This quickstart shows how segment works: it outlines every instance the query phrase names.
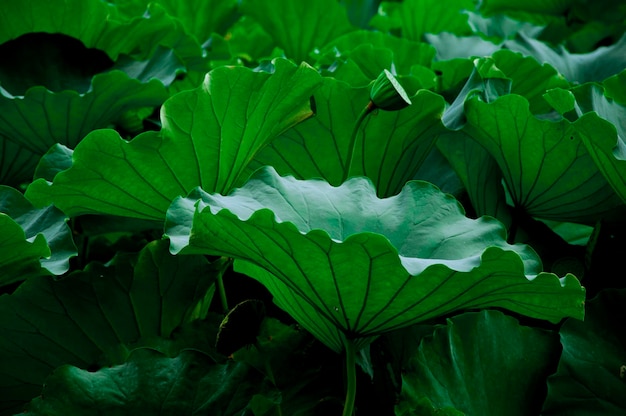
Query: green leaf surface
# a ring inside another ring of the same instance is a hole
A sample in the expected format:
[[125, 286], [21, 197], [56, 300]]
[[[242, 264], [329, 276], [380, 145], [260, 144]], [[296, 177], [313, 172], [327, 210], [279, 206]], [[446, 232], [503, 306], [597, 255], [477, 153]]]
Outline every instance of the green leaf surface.
[[[8, 221], [5, 216], [4, 220], [8, 227], [6, 235], [16, 239], [23, 235], [25, 241], [13, 247], [8, 243], [2, 251], [14, 267], [19, 265], [23, 261], [20, 267], [25, 267], [32, 262], [26, 260], [28, 254], [43, 241], [48, 248], [44, 249], [41, 245], [40, 260], [41, 266], [52, 274], [59, 275], [64, 273], [70, 268], [69, 259], [76, 255], [76, 248], [72, 239], [72, 232], [66, 223], [67, 219], [63, 213], [51, 206], [37, 209], [18, 191], [10, 187], [0, 186], [0, 212], [7, 215], [23, 230], [21, 231], [8, 232], [14, 227], [8, 225]], [[15, 274], [7, 281], [7, 277], [11, 275], [9, 265], [2, 266], [3, 276], [0, 280], [2, 284], [8, 283], [12, 280], [23, 280], [28, 275]], [[22, 252], [25, 242], [33, 243], [32, 247]]]
[[[157, 3], [171, 16], [181, 22], [187, 32], [193, 35], [201, 45], [210, 38], [213, 33], [224, 34], [236, 19], [238, 13], [237, 0], [194, 0], [182, 2], [175, 0], [159, 0]], [[147, 0], [113, 0], [112, 3], [114, 3], [119, 11], [129, 17], [141, 16], [146, 10], [151, 1]]]
[[9, 216], [3, 213], [0, 213], [0, 260], [0, 286], [16, 282], [38, 274], [45, 274], [41, 267], [41, 259], [50, 256], [50, 249], [46, 243], [44, 235], [39, 234], [31, 241], [27, 240], [23, 228]]
[[562, 415], [583, 416], [600, 414], [605, 415], [620, 415], [626, 413], [626, 359], [624, 355], [626, 348], [626, 337], [623, 330], [623, 323], [626, 319], [626, 290], [606, 289], [587, 303], [585, 321], [566, 320], [560, 332], [563, 349], [557, 372], [548, 379], [548, 396], [541, 414], [548, 415]]
[[449, 319], [447, 325], [437, 328], [431, 336], [424, 338], [403, 375], [403, 385], [402, 398], [412, 403], [417, 403], [421, 397], [428, 397], [436, 407], [452, 407], [468, 415], [538, 415], [543, 399], [542, 384], [551, 370], [551, 360], [558, 354], [559, 348], [556, 334], [536, 328], [522, 326], [513, 318], [498, 311], [482, 311], [478, 313], [468, 313]]
[[[284, 133], [259, 153], [249, 166], [250, 172], [265, 165], [273, 166], [281, 174], [291, 174], [303, 179], [322, 178], [334, 185], [340, 185], [343, 175], [343, 165], [347, 155], [353, 125], [360, 111], [369, 101], [369, 88], [355, 88], [336, 80], [324, 78], [324, 82], [314, 95], [316, 103], [316, 117], [307, 120]], [[411, 97], [412, 105], [400, 111], [391, 112], [377, 111], [365, 120], [358, 136], [350, 176], [365, 175], [373, 181], [380, 196], [388, 196], [398, 193], [407, 180], [412, 179], [439, 135], [445, 131], [440, 119], [446, 103], [439, 95], [424, 90]]]
[[495, 160], [483, 146], [462, 132], [442, 135], [437, 142], [437, 147], [447, 159], [462, 182], [468, 195], [473, 208], [478, 216], [487, 215], [495, 217], [509, 229], [511, 222], [511, 215], [510, 208], [506, 204], [505, 192], [502, 183], [502, 174]]
[[56, 282], [46, 276], [33, 277], [22, 284], [13, 294], [0, 296], [0, 388], [0, 411], [5, 412], [30, 400], [39, 393], [47, 375], [58, 366], [68, 364], [85, 368], [96, 365], [118, 363], [124, 360], [127, 346], [139, 342], [143, 339], [166, 338], [181, 324], [201, 317], [211, 299], [214, 279], [220, 264], [211, 265], [201, 256], [181, 258], [168, 255], [166, 242], [149, 244], [138, 256], [118, 256], [107, 266], [93, 263], [84, 271], [76, 272]]
[[253, 373], [245, 364], [229, 362], [224, 364], [217, 364], [208, 356], [198, 351], [189, 350], [183, 351], [177, 357], [169, 358], [151, 349], [138, 349], [133, 352], [126, 363], [92, 372], [68, 365], [57, 368], [47, 380], [41, 397], [34, 399], [23, 414], [32, 416], [101, 415], [104, 408], [108, 414], [125, 415], [189, 415], [193, 414], [238, 415], [246, 408], [253, 394], [258, 388], [258, 375]]
[[[404, 75], [409, 74], [412, 66], [419, 65], [430, 67], [436, 52], [432, 46], [425, 43], [417, 42], [376, 31], [359, 30], [350, 32], [333, 40], [329, 43], [319, 50], [314, 51], [313, 55], [317, 60], [317, 65], [332, 65], [335, 61], [349, 58], [354, 50], [363, 45], [370, 45], [374, 48], [379, 49], [387, 49], [392, 52], [394, 68], [397, 74]], [[373, 71], [377, 75], [382, 70]]]
[[155, 79], [145, 84], [119, 71], [96, 75], [93, 79], [91, 89], [83, 95], [71, 90], [54, 93], [43, 87], [33, 87], [22, 97], [9, 96], [5, 91], [0, 96], [0, 134], [42, 156], [53, 144], [60, 143], [73, 148], [86, 135], [92, 130], [107, 127], [125, 112], [135, 108], [160, 105], [167, 97], [167, 93], [162, 83]]
[[151, 4], [146, 13], [133, 17], [123, 16], [112, 3], [95, 0], [35, 0], [26, 2], [15, 2], [2, 8], [0, 15], [0, 44], [28, 33], [42, 33], [63, 34], [79, 40], [88, 48], [96, 48], [104, 52], [115, 61], [121, 53], [140, 60], [148, 59], [158, 46], [175, 50], [177, 55], [187, 66], [202, 65], [202, 51], [197, 41], [188, 34], [181, 23], [166, 13], [164, 8], [158, 4]]
[[296, 66], [285, 60], [277, 60], [274, 74], [253, 71], [240, 67], [221, 67], [208, 74], [203, 85], [193, 90], [182, 92], [171, 98], [164, 104], [161, 115], [163, 127], [160, 132], [146, 132], [127, 142], [112, 130], [93, 131], [74, 150], [72, 167], [56, 175], [51, 186], [42, 180], [35, 181], [27, 191], [28, 198], [36, 204], [53, 203], [70, 216], [88, 213], [101, 213], [147, 219], [162, 220], [169, 204], [175, 197], [186, 194], [197, 186], [217, 192], [226, 192], [245, 179], [242, 173], [256, 153], [282, 132], [312, 115], [309, 98], [322, 79], [315, 70], [306, 65]]
[[308, 55], [317, 48], [321, 48], [330, 41], [354, 29], [347, 16], [346, 9], [334, 0], [321, 0], [313, 2], [303, 2], [287, 0], [275, 0], [271, 2], [259, 0], [244, 0], [241, 5], [243, 13], [258, 21], [267, 33], [274, 39], [275, 45], [284, 50], [286, 57], [298, 63], [311, 60]]
[[[599, 169], [618, 195], [626, 202], [626, 107], [611, 98], [619, 87], [614, 84], [609, 83], [608, 91], [595, 84], [586, 84], [572, 90], [567, 98], [564, 105], [573, 105], [576, 116], [563, 110], [569, 110], [567, 106], [561, 110], [565, 117], [572, 116], [576, 120], [573, 125], [581, 135], [582, 140]], [[563, 90], [553, 90], [548, 93], [563, 93]]]
[[[452, 0], [444, 2], [435, 0], [406, 0], [400, 4], [389, 8], [389, 13], [384, 17], [391, 22], [386, 22], [385, 26], [397, 27], [401, 28], [402, 37], [414, 41], [423, 41], [423, 36], [428, 33], [450, 32], [459, 35], [464, 35], [472, 33], [468, 24], [468, 16], [462, 12], [466, 10], [472, 10], [476, 7], [471, 0]], [[385, 28], [380, 26], [381, 19], [372, 22], [376, 27], [385, 32]]]
[[467, 219], [456, 201], [426, 182], [409, 182], [400, 194], [393, 198], [377, 199], [371, 182], [363, 178], [353, 178], [337, 188], [319, 180], [305, 181], [279, 177], [271, 167], [261, 170], [243, 187], [226, 196], [198, 191], [187, 198], [178, 198], [169, 209], [166, 231], [170, 238], [172, 252], [196, 252], [229, 256], [252, 263], [252, 276], [272, 290], [277, 302], [296, 318], [314, 310], [302, 325], [332, 349], [341, 351], [344, 337], [366, 338], [457, 310], [477, 307], [498, 306], [531, 316], [556, 322], [566, 316], [582, 317], [583, 289], [571, 274], [559, 280], [555, 275], [539, 272], [540, 263], [534, 252], [526, 246], [506, 244], [503, 226], [491, 218]]
[[505, 41], [504, 45], [509, 49], [521, 53], [526, 56], [531, 56], [541, 63], [547, 63], [556, 68], [570, 83], [600, 82], [622, 71], [626, 65], [626, 58], [623, 52], [626, 42], [626, 36], [624, 36], [615, 44], [598, 48], [591, 52], [578, 54], [569, 52], [562, 46], [555, 50], [545, 43], [521, 33], [515, 40]]
[[494, 103], [484, 103], [475, 98], [466, 102], [465, 109], [467, 121], [464, 131], [483, 146], [496, 160], [502, 172], [507, 189], [515, 205], [523, 208], [530, 215], [539, 218], [573, 222], [592, 223], [619, 206], [621, 202], [604, 178], [586, 148], [576, 128], [566, 120], [555, 122], [537, 119], [530, 113], [527, 100], [517, 95], [512, 94], [498, 98]]

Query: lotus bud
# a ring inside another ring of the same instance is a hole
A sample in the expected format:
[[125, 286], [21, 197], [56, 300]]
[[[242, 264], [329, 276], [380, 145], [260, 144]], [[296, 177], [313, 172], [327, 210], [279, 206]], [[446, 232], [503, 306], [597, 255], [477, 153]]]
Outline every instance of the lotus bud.
[[392, 111], [400, 110], [407, 107], [412, 104], [406, 92], [392, 73], [385, 69], [373, 83], [370, 93], [370, 98], [375, 107], [383, 110]]

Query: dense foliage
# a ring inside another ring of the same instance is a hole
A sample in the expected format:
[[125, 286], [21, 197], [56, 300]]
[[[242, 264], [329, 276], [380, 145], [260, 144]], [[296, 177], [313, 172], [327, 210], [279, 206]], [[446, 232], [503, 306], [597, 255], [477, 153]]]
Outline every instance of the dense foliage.
[[2, 4], [0, 17], [0, 415], [192, 414], [269, 416], [274, 415], [622, 415], [626, 413], [626, 293], [620, 257], [626, 248], [626, 5], [607, 1], [381, 0], [27, 0]]

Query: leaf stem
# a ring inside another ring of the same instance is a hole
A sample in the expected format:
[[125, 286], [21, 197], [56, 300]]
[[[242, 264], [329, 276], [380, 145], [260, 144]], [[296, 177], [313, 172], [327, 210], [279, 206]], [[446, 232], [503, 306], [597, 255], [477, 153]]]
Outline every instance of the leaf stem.
[[346, 398], [342, 415], [345, 416], [352, 416], [354, 408], [356, 396], [356, 347], [352, 339], [346, 339], [345, 345], [346, 367], [346, 378], [347, 382], [346, 393]]
[[[223, 312], [228, 314], [229, 309], [223, 279], [223, 275], [226, 267], [220, 271], [217, 275], [217, 286]], [[231, 263], [233, 260], [225, 257], [221, 259], [227, 263]]]
[[348, 147], [348, 152], [343, 168], [343, 177], [342, 182], [346, 181], [348, 177], [350, 169], [352, 165], [355, 147], [356, 145], [356, 139], [358, 131], [363, 121], [370, 113], [376, 109], [375, 104], [370, 100], [360, 113], [355, 121], [355, 123], [351, 134], [350, 141]]

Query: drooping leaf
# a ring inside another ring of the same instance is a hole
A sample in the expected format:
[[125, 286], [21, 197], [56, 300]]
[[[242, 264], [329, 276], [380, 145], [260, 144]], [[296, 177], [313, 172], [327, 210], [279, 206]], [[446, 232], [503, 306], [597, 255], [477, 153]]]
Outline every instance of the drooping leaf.
[[530, 113], [527, 100], [515, 94], [499, 97], [494, 103], [487, 104], [475, 98], [466, 102], [465, 113], [468, 121], [463, 130], [486, 149], [494, 157], [502, 172], [503, 178], [514, 205], [523, 208], [529, 215], [540, 218], [574, 222], [591, 223], [620, 206], [621, 202], [603, 176], [587, 150], [577, 129], [567, 120], [558, 121], [540, 120]]
[[93, 372], [67, 365], [57, 368], [46, 381], [42, 396], [33, 400], [23, 414], [34, 416], [57, 416], [73, 414], [98, 415], [105, 409], [108, 414], [177, 415], [199, 414], [232, 415], [240, 414], [247, 406], [252, 396], [258, 389], [259, 375], [243, 363], [228, 362], [224, 364], [217, 364], [208, 356], [198, 351], [190, 350], [182, 351], [177, 357], [169, 358], [151, 349], [139, 349], [132, 352], [125, 363]]
[[549, 97], [553, 97], [557, 94], [570, 94], [562, 99], [554, 98], [552, 105], [562, 103], [562, 108], [557, 108], [565, 117], [575, 119], [574, 125], [587, 149], [599, 169], [618, 195], [626, 202], [626, 121], [626, 107], [612, 99], [611, 95], [616, 95], [615, 90], [619, 91], [619, 84], [609, 83], [608, 92], [596, 84], [586, 84], [568, 91], [558, 90], [550, 90], [545, 94]]
[[80, 140], [92, 130], [107, 127], [127, 110], [140, 107], [160, 105], [168, 96], [162, 83], [155, 79], [145, 84], [132, 78], [118, 70], [94, 76], [90, 90], [83, 94], [68, 90], [56, 93], [42, 87], [31, 87], [23, 97], [13, 97], [4, 92], [0, 95], [0, 107], [2, 111], [0, 118], [0, 134], [41, 156], [54, 144], [61, 143], [69, 147], [75, 147]]
[[403, 375], [403, 398], [411, 403], [418, 403], [421, 397], [428, 397], [437, 408], [453, 407], [467, 415], [499, 415], [506, 414], [524, 416], [539, 413], [543, 399], [543, 384], [551, 369], [551, 362], [559, 351], [557, 336], [553, 333], [535, 328], [521, 326], [515, 319], [497, 311], [482, 311], [478, 313], [468, 313], [449, 319], [447, 325], [437, 328], [431, 336], [424, 338]]
[[586, 318], [583, 323], [567, 319], [560, 331], [563, 350], [556, 373], [548, 379], [548, 396], [543, 408], [542, 414], [549, 415], [567, 414], [577, 416], [596, 414], [617, 415], [626, 412], [625, 382], [626, 378], [626, 361], [624, 354], [626, 347], [626, 337], [623, 330], [623, 323], [626, 319], [626, 290], [607, 289], [588, 302], [586, 308]]
[[0, 212], [0, 235], [2, 236], [0, 240], [0, 285], [7, 285], [27, 278], [36, 275], [45, 273], [41, 266], [41, 259], [50, 256], [50, 249], [46, 243], [45, 238], [42, 234], [38, 234], [32, 241], [28, 241], [22, 227], [9, 216]]
[[76, 272], [56, 282], [47, 276], [31, 277], [12, 294], [0, 296], [0, 391], [0, 412], [7, 415], [8, 409], [14, 410], [41, 392], [41, 387], [47, 375], [58, 366], [68, 364], [82, 368], [122, 362], [126, 355], [126, 348], [145, 339], [168, 338], [181, 323], [203, 317], [213, 292], [213, 282], [221, 264], [210, 265], [202, 256], [184, 258], [171, 256], [167, 251], [167, 242], [151, 243], [137, 256], [118, 256], [107, 266], [92, 263], [85, 271]]
[[274, 73], [255, 72], [241, 67], [221, 67], [209, 73], [201, 87], [178, 94], [167, 101], [162, 108], [162, 132], [145, 132], [127, 143], [113, 130], [95, 131], [88, 135], [74, 151], [72, 167], [58, 174], [51, 185], [42, 180], [35, 181], [27, 191], [28, 198], [36, 204], [52, 203], [71, 216], [87, 213], [101, 213], [139, 218], [161, 220], [170, 203], [176, 196], [185, 195], [196, 186], [219, 192], [226, 192], [245, 179], [243, 171], [258, 152], [279, 134], [312, 115], [309, 98], [322, 78], [308, 65], [296, 66], [285, 60], [276, 60]]
[[67, 219], [64, 214], [52, 206], [36, 209], [24, 197], [22, 193], [10, 187], [0, 186], [0, 213], [4, 214], [3, 219], [5, 242], [1, 251], [4, 261], [1, 270], [0, 285], [10, 283], [24, 279], [29, 276], [29, 269], [40, 271], [35, 263], [40, 263], [44, 273], [49, 272], [56, 275], [61, 275], [69, 269], [69, 259], [76, 255], [76, 248], [73, 242], [70, 229], [66, 223]]
[[274, 295], [277, 303], [295, 317], [308, 316], [301, 324], [332, 349], [342, 351], [344, 337], [367, 339], [388, 331], [461, 309], [478, 307], [499, 306], [534, 317], [556, 321], [570, 315], [581, 317], [584, 293], [575, 277], [570, 275], [560, 279], [549, 273], [539, 273], [540, 263], [532, 250], [523, 245], [507, 245], [503, 225], [490, 218], [468, 220], [456, 201], [426, 182], [409, 182], [400, 194], [392, 198], [378, 199], [370, 181], [363, 178], [354, 178], [336, 188], [320, 180], [299, 181], [291, 177], [281, 178], [269, 167], [257, 172], [253, 178], [229, 196], [211, 195], [198, 190], [187, 198], [178, 198], [169, 209], [166, 231], [170, 238], [172, 253], [196, 252], [229, 256], [242, 260], [246, 271], [265, 285]]
[[547, 63], [555, 68], [571, 83], [599, 82], [622, 71], [626, 65], [626, 58], [622, 52], [626, 43], [626, 36], [622, 37], [619, 41], [612, 45], [598, 48], [591, 52], [577, 54], [568, 52], [563, 46], [555, 50], [545, 43], [521, 33], [520, 36], [514, 40], [505, 41], [504, 45], [511, 50], [533, 57], [542, 64]]
[[[316, 116], [288, 130], [259, 153], [249, 166], [249, 172], [269, 164], [282, 174], [291, 174], [304, 179], [320, 177], [334, 185], [340, 185], [343, 175], [343, 165], [348, 153], [349, 140], [357, 115], [369, 100], [369, 88], [353, 88], [342, 82], [326, 78], [315, 95], [317, 111]], [[350, 176], [365, 175], [373, 181], [380, 196], [388, 196], [398, 193], [407, 180], [412, 179], [440, 134], [446, 132], [440, 120], [446, 103], [439, 95], [423, 90], [410, 98], [413, 104], [404, 110], [395, 112], [379, 111], [370, 116], [364, 123], [358, 137]]]
[[241, 7], [244, 13], [260, 23], [266, 32], [273, 38], [276, 45], [284, 50], [286, 57], [298, 63], [309, 60], [309, 55], [317, 48], [321, 48], [330, 41], [354, 29], [347, 18], [346, 9], [335, 0], [321, 0], [313, 2], [296, 2], [289, 0], [277, 0], [270, 2], [259, 0], [244, 0]]

